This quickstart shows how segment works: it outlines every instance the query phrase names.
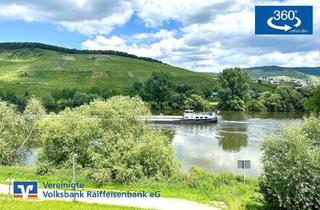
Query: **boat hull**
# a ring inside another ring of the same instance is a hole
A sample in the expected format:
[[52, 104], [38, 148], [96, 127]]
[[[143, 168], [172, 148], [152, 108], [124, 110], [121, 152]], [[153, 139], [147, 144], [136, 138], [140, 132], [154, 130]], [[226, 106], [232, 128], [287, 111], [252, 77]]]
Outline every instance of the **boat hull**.
[[157, 118], [149, 119], [150, 122], [159, 124], [163, 123], [161, 124], [208, 124], [217, 123], [217, 117], [208, 119], [188, 119], [178, 118], [180, 119], [175, 118], [163, 117], [161, 118]]
[[217, 118], [211, 118], [209, 119], [184, 119], [183, 118], [182, 123], [187, 123], [185, 124], [189, 123], [200, 124], [213, 123], [217, 123]]

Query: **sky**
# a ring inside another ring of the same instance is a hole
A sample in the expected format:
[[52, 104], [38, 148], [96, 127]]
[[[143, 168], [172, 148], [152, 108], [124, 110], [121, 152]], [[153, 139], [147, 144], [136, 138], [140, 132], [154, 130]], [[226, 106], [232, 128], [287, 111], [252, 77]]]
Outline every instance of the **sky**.
[[[169, 64], [195, 71], [217, 72], [229, 67], [246, 67], [275, 65], [291, 67], [297, 66], [320, 67], [320, 0], [283, 0], [279, 1], [267, 0], [53, 0], [0, 0], [0, 42], [22, 41], [39, 42], [71, 48], [85, 49], [114, 50], [123, 51], [140, 56], [155, 58]], [[254, 9], [255, 5], [313, 5], [313, 35], [254, 35]]]

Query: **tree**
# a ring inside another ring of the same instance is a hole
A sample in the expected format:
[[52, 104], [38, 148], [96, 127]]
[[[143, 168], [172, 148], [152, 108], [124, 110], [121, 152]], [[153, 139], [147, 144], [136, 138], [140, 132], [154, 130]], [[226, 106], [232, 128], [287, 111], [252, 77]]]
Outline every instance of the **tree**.
[[250, 111], [254, 111], [261, 112], [266, 111], [266, 109], [263, 103], [262, 104], [262, 100], [260, 100], [252, 99], [248, 101], [247, 105], [247, 109]]
[[0, 102], [0, 134], [1, 132], [0, 139], [0, 165], [14, 165], [20, 162], [26, 154], [26, 150], [20, 146], [23, 144], [23, 143], [29, 132], [27, 125], [23, 118], [16, 110], [13, 106], [5, 102]]
[[171, 88], [172, 90], [173, 85], [172, 78], [170, 74], [169, 73], [159, 72], [152, 72], [150, 78], [145, 81], [144, 86], [145, 93], [149, 94], [153, 100], [155, 100], [160, 108], [161, 110], [162, 108], [162, 103], [166, 100], [169, 95]]
[[68, 109], [60, 113], [59, 116], [51, 114], [49, 118], [42, 119], [39, 123], [39, 136], [43, 143], [43, 151], [39, 161], [40, 168], [42, 163], [47, 163], [56, 167], [60, 167], [71, 163], [71, 158], [73, 153], [79, 154], [78, 163], [89, 171], [88, 176], [92, 178], [99, 184], [110, 181], [114, 181], [120, 183], [125, 183], [146, 177], [153, 177], [170, 176], [176, 169], [176, 161], [174, 153], [169, 137], [160, 130], [155, 128], [147, 123], [140, 117], [150, 115], [150, 111], [141, 99], [121, 96], [111, 97], [108, 101], [96, 100], [88, 104], [72, 109]]
[[169, 97], [168, 100], [168, 105], [169, 105], [171, 109], [175, 110], [179, 110], [180, 108], [180, 110], [184, 108], [184, 103], [186, 99], [186, 98], [185, 94], [181, 94], [174, 92], [172, 92]]
[[35, 121], [33, 120], [38, 119], [44, 116], [43, 115], [47, 114], [46, 113], [45, 109], [41, 102], [38, 100], [33, 96], [29, 99], [28, 100], [23, 114], [27, 120], [28, 121]]
[[248, 78], [247, 74], [243, 72], [238, 68], [232, 68], [228, 69], [225, 69], [219, 76], [219, 95], [221, 99], [218, 106], [225, 110], [243, 110], [246, 108], [245, 106], [249, 96], [248, 87], [249, 89], [248, 82]]
[[204, 111], [209, 109], [209, 105], [208, 101], [207, 101], [200, 96], [195, 94], [191, 94], [191, 96], [185, 100], [184, 104], [186, 109], [191, 109]]
[[280, 105], [281, 107], [279, 111], [287, 112], [298, 111], [303, 111], [302, 99], [302, 95], [292, 87], [290, 86], [278, 86], [276, 89], [275, 93], [279, 95], [280, 97]]
[[84, 114], [78, 109], [72, 110], [68, 108], [57, 115], [52, 113], [48, 116], [50, 117], [44, 118], [37, 122], [37, 135], [43, 146], [40, 155], [39, 162], [46, 163], [50, 163], [51, 166], [57, 167], [67, 163], [71, 161], [71, 157], [75, 152], [78, 156], [78, 163], [84, 166], [84, 165], [89, 163], [88, 158], [87, 150], [89, 146], [90, 142], [97, 138], [97, 134], [99, 130], [97, 120]]
[[258, 101], [265, 106], [265, 107], [267, 111], [276, 112], [281, 110], [281, 103], [280, 105], [281, 96], [279, 94], [266, 91], [261, 94]]
[[319, 165], [320, 161], [320, 145], [319, 141], [320, 133], [320, 119], [314, 116], [307, 118], [305, 118], [302, 124], [296, 126], [284, 128], [279, 135], [266, 138], [263, 143], [263, 155], [264, 173], [261, 180], [261, 191], [265, 196], [268, 201], [276, 205], [278, 209], [319, 209], [320, 203], [320, 173], [320, 169]]
[[310, 97], [310, 98], [307, 99], [304, 105], [307, 110], [312, 112], [316, 112], [319, 113], [320, 111], [320, 87], [317, 88], [317, 89], [313, 91]]

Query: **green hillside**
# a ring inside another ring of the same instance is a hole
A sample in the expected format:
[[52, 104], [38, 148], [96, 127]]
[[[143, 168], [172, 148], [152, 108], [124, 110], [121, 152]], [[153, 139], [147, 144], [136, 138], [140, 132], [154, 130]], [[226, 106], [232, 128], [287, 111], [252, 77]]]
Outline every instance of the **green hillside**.
[[176, 85], [188, 85], [200, 90], [216, 85], [216, 80], [208, 75], [198, 73], [164, 64], [155, 60], [113, 51], [83, 51], [63, 48], [47, 45], [33, 43], [28, 45], [13, 43], [0, 43], [0, 92], [5, 91], [11, 91], [19, 95], [27, 91], [32, 94], [39, 95], [43, 95], [54, 90], [68, 88], [82, 90], [87, 90], [94, 87], [100, 89], [117, 90], [121, 91], [131, 87], [133, 83], [138, 81], [142, 82], [148, 78], [153, 71], [158, 71], [167, 72], [171, 74]]
[[270, 66], [264, 66], [260, 67], [255, 67], [244, 69], [248, 73], [251, 78], [259, 78], [260, 76], [271, 77], [286, 77], [294, 79], [301, 79], [303, 80], [312, 78], [316, 78], [320, 77], [320, 67], [290, 67]]

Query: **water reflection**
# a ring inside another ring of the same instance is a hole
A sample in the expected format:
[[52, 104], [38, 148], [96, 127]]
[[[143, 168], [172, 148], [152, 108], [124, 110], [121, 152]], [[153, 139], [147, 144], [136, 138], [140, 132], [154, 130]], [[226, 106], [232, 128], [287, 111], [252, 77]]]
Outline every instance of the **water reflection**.
[[284, 114], [276, 115], [276, 113], [244, 113], [224, 112], [219, 118], [218, 123], [209, 125], [175, 125], [171, 124], [163, 125], [155, 125], [158, 126], [168, 128], [174, 131], [173, 143], [177, 156], [181, 163], [181, 171], [188, 171], [192, 166], [197, 166], [202, 167], [214, 172], [230, 172], [238, 174], [243, 173], [237, 167], [237, 160], [242, 159], [247, 159], [251, 160], [251, 169], [247, 170], [247, 175], [254, 177], [259, 176], [262, 171], [260, 144], [264, 136], [277, 133], [282, 125], [287, 124], [297, 123], [302, 116], [301, 114]]
[[245, 122], [246, 118], [246, 114], [245, 116], [244, 113], [239, 112], [235, 112], [231, 114], [225, 114], [221, 115], [220, 122], [222, 122], [217, 125], [218, 127], [218, 135], [217, 137], [219, 145], [221, 145], [223, 150], [225, 151], [232, 152], [238, 152], [240, 151], [242, 147], [246, 147], [248, 143], [248, 134], [247, 136], [248, 130], [247, 123]]

